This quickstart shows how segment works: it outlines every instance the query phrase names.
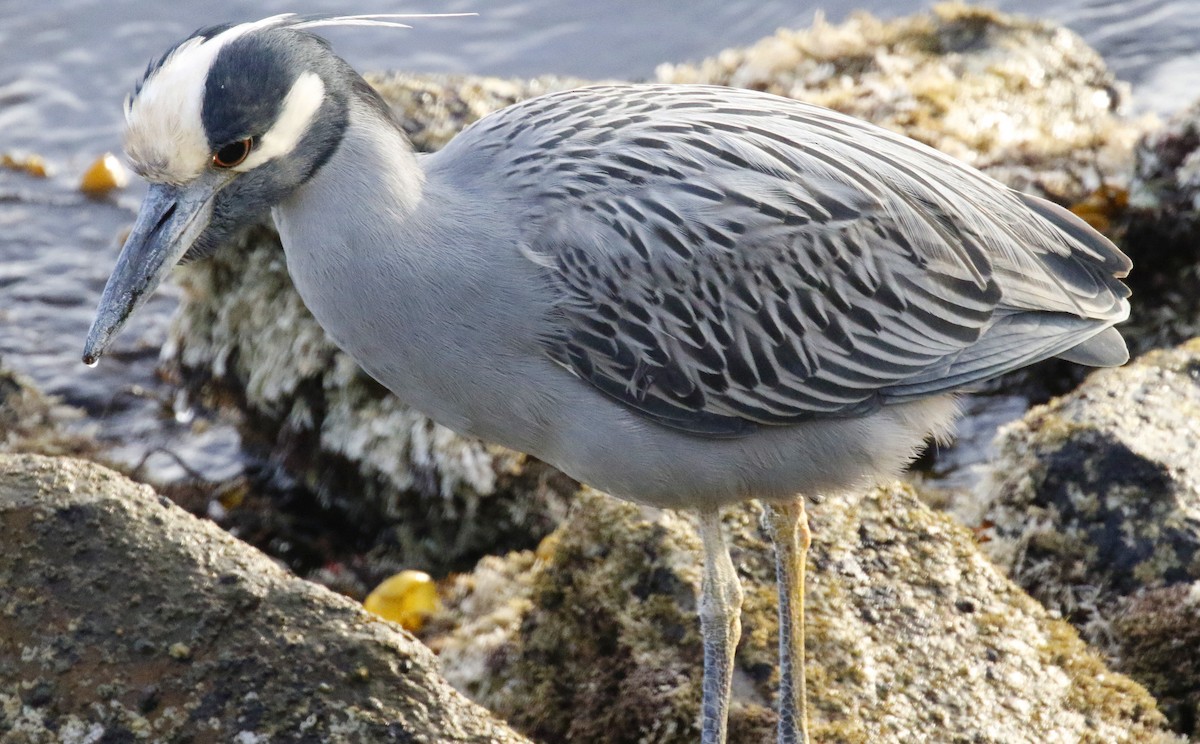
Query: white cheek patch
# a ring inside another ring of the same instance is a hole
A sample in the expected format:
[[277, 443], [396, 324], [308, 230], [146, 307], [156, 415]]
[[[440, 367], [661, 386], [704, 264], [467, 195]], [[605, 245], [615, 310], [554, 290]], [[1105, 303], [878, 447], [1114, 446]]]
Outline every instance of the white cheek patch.
[[208, 147], [201, 121], [201, 109], [207, 72], [222, 44], [216, 43], [218, 37], [207, 42], [197, 39], [189, 40], [176, 49], [162, 66], [144, 85], [139, 93], [126, 107], [125, 150], [135, 169], [149, 180], [181, 184], [189, 181], [201, 172], [208, 159]]
[[126, 102], [124, 147], [135, 170], [147, 180], [178, 184], [187, 183], [199, 175], [210, 162], [211, 156], [201, 117], [207, 76], [217, 55], [226, 44], [255, 29], [277, 24], [279, 16], [232, 27], [209, 39], [193, 38], [184, 42], [152, 73], [136, 96]]
[[325, 87], [319, 76], [311, 72], [304, 72], [297, 79], [285, 97], [279, 116], [269, 130], [261, 136], [249, 156], [232, 170], [243, 172], [248, 171], [273, 159], [290, 153], [300, 141], [324, 101]]

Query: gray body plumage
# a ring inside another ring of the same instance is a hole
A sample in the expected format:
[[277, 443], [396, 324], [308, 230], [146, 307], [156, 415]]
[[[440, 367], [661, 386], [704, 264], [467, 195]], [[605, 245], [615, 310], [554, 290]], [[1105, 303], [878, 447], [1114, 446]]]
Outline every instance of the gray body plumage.
[[[899, 469], [927, 433], [946, 434], [954, 414], [945, 394], [1058, 353], [1101, 365], [1124, 361], [1124, 344], [1110, 327], [1127, 316], [1126, 257], [1060, 207], [1016, 193], [928, 148], [833, 112], [764, 94], [700, 86], [603, 86], [542, 97], [483, 119], [434, 155], [415, 156], [395, 126], [364, 101], [352, 106], [345, 138], [326, 166], [275, 210], [291, 272], [305, 301], [334, 339], [398, 396], [451, 428], [537, 455], [600, 489], [663, 506], [698, 506], [840, 488]], [[357, 212], [371, 203], [407, 205], [400, 221], [377, 224]], [[368, 177], [353, 163], [384, 163]]]

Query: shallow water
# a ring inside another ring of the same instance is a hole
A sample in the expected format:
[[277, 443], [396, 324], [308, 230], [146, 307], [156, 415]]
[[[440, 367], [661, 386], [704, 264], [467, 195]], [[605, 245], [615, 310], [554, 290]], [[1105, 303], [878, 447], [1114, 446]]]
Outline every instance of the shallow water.
[[[658, 62], [692, 60], [759, 39], [780, 26], [808, 26], [817, 7], [835, 22], [857, 7], [888, 17], [925, 8], [928, 3], [868, 1], [815, 3], [709, 0], [667, 4], [641, 0], [489, 2], [482, 0], [412, 3], [379, 0], [368, 3], [217, 0], [201, 4], [172, 4], [133, 0], [66, 0], [40, 3], [0, 0], [0, 152], [35, 153], [48, 160], [52, 177], [43, 181], [0, 168], [0, 355], [8, 366], [31, 376], [40, 387], [88, 410], [89, 420], [117, 459], [136, 464], [149, 454], [146, 475], [162, 482], [185, 477], [190, 469], [215, 480], [236, 474], [243, 467], [239, 441], [230, 425], [195, 419], [175, 401], [173, 389], [155, 376], [155, 363], [178, 294], [165, 285], [129, 326], [100, 366], [89, 370], [78, 359], [98, 296], [141, 197], [138, 184], [110, 199], [92, 200], [75, 190], [80, 174], [100, 153], [119, 150], [120, 103], [150, 58], [195, 28], [215, 22], [249, 20], [280, 12], [478, 12], [478, 18], [415, 21], [415, 30], [333, 29], [327, 34], [350, 63], [363, 70], [401, 69], [520, 76], [554, 73], [591, 78], [648, 78]], [[1052, 18], [1074, 28], [1099, 50], [1119, 76], [1134, 84], [1134, 108], [1168, 112], [1200, 96], [1200, 2], [1181, 0], [1049, 0], [998, 2], [995, 7]], [[1018, 415], [1024, 406], [1002, 398], [965, 432], [965, 441], [942, 457], [938, 471], [964, 472], [983, 455], [995, 426]]]

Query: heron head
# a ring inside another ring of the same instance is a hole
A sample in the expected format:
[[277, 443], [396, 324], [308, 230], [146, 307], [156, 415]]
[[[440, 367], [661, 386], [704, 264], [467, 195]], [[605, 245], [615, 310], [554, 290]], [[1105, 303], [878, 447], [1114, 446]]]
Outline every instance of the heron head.
[[350, 97], [367, 86], [360, 76], [332, 52], [327, 42], [306, 29], [323, 25], [381, 25], [406, 27], [387, 17], [302, 17], [286, 14], [255, 22], [202, 29], [173, 47], [151, 65], [125, 104], [124, 147], [133, 169], [149, 183], [149, 189], [103, 293], [82, 357], [93, 365], [133, 312], [143, 303], [177, 262], [205, 256], [245, 227], [258, 222], [321, 167], [335, 151], [345, 130]]

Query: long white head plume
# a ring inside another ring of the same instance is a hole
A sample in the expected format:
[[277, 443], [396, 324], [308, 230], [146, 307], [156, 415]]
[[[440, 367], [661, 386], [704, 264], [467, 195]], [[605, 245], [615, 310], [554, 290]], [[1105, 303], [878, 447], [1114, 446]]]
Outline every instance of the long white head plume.
[[[125, 103], [125, 149], [135, 170], [149, 181], [182, 185], [195, 178], [205, 169], [212, 155], [201, 117], [207, 77], [220, 50], [231, 42], [251, 32], [274, 28], [310, 29], [341, 26], [366, 26], [396, 28], [412, 28], [400, 20], [454, 17], [475, 15], [468, 13], [427, 14], [329, 15], [300, 15], [287, 13], [219, 29], [202, 30], [178, 45], [148, 69], [144, 79]], [[308, 85], [306, 99], [312, 101], [312, 86]]]
[[382, 14], [335, 16], [297, 16], [293, 14], [286, 15], [300, 20], [284, 24], [293, 28], [304, 29], [333, 26], [374, 26], [400, 28], [411, 28], [411, 26], [399, 22], [400, 19], [411, 20], [438, 18], [468, 17], [478, 15], [474, 13], [442, 13], [438, 14]]

